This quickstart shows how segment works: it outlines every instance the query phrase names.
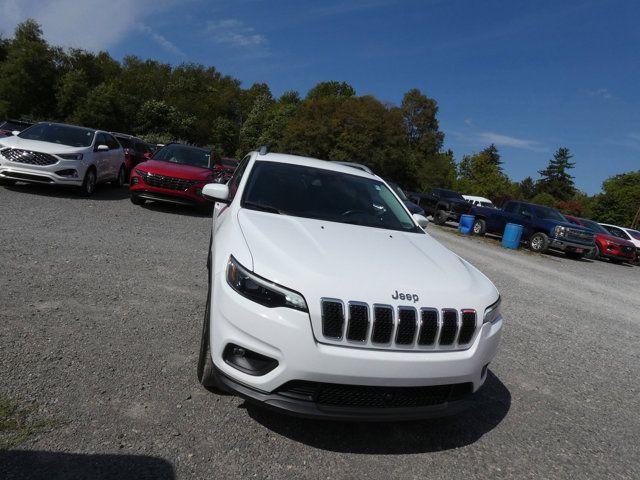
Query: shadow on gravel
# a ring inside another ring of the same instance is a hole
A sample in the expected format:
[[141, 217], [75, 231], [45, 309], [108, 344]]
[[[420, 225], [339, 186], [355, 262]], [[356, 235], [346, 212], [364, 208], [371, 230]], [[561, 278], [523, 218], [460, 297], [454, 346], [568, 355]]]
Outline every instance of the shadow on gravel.
[[212, 213], [196, 206], [192, 206], [160, 202], [148, 201], [141, 207], [150, 210], [165, 213], [187, 216], [202, 218], [212, 218]]
[[300, 419], [258, 408], [245, 403], [249, 415], [257, 422], [275, 432], [292, 440], [325, 450], [346, 453], [373, 454], [383, 454], [387, 455], [421, 453], [453, 449], [472, 444], [494, 428], [506, 417], [511, 405], [511, 397], [509, 389], [490, 371], [485, 384], [473, 400], [473, 406], [457, 416], [422, 421], [378, 423], [332, 422], [318, 420]]
[[85, 198], [78, 195], [73, 187], [53, 185], [18, 183], [14, 185], [1, 187], [8, 190], [21, 193], [59, 198], [65, 198], [76, 199], [80, 201], [84, 200], [113, 201], [121, 200], [129, 197], [129, 191], [127, 186], [119, 188], [114, 187], [108, 184], [101, 184], [97, 186], [95, 192], [91, 197]]
[[89, 455], [34, 451], [10, 450], [0, 452], [0, 478], [4, 479], [55, 480], [90, 479], [94, 480], [119, 479], [125, 480], [132, 479], [149, 479], [170, 480], [175, 479], [174, 467], [165, 460], [156, 457], [128, 455]]

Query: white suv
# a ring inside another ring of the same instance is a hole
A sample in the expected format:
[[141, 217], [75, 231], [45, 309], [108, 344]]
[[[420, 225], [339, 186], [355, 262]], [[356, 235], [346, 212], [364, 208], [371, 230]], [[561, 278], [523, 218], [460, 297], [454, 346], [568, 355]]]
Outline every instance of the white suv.
[[488, 366], [496, 354], [503, 324], [498, 290], [482, 273], [429, 236], [385, 182], [375, 175], [337, 163], [289, 155], [253, 152], [243, 159], [229, 183], [205, 185], [202, 195], [215, 201], [209, 261], [209, 287], [198, 366], [198, 378], [204, 386], [234, 392], [247, 400], [297, 415], [363, 420], [420, 418], [452, 413], [468, 404], [469, 395], [478, 390], [486, 379]]
[[114, 136], [107, 132], [87, 128], [55, 123], [38, 123], [15, 135], [0, 139], [0, 181], [5, 184], [11, 184], [20, 181], [35, 183], [69, 185], [79, 187], [80, 193], [86, 196], [93, 194], [96, 184], [110, 181], [119, 186], [123, 186], [125, 179], [124, 151]]

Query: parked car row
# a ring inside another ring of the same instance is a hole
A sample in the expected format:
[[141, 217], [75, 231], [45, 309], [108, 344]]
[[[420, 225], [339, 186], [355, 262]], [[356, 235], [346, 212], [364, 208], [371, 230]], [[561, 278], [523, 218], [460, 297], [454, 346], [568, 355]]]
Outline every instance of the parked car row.
[[14, 131], [8, 136], [0, 139], [0, 181], [7, 186], [19, 182], [62, 185], [75, 187], [81, 195], [88, 196], [93, 194], [98, 184], [109, 182], [119, 187], [129, 180], [132, 203], [139, 204], [151, 200], [202, 206], [208, 205], [201, 195], [202, 188], [206, 183], [225, 182], [232, 176], [238, 163], [234, 159], [218, 157], [213, 150], [188, 145], [168, 144], [155, 151], [150, 145], [135, 136], [58, 123], [42, 122], [27, 127], [22, 132]]

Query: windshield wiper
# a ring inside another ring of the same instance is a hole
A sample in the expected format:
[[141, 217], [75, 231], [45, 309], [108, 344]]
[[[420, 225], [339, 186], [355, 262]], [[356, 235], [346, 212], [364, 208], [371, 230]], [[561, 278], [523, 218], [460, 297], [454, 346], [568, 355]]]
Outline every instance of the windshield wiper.
[[260, 203], [248, 201], [245, 201], [243, 205], [245, 208], [267, 212], [271, 213], [280, 214], [284, 213], [284, 212], [272, 206]]

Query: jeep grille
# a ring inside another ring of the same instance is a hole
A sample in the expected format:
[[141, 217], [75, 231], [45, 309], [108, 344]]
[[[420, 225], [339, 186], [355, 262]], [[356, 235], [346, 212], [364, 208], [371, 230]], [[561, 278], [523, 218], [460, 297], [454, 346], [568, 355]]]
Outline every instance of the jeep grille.
[[417, 308], [410, 306], [400, 306], [395, 308], [390, 305], [376, 304], [370, 306], [363, 302], [350, 301], [346, 303], [338, 299], [322, 298], [321, 303], [322, 336], [331, 343], [367, 348], [406, 350], [457, 350], [469, 348], [478, 328], [476, 311], [472, 309], [439, 309], [429, 307]]

